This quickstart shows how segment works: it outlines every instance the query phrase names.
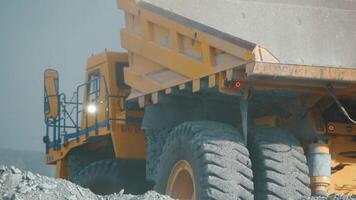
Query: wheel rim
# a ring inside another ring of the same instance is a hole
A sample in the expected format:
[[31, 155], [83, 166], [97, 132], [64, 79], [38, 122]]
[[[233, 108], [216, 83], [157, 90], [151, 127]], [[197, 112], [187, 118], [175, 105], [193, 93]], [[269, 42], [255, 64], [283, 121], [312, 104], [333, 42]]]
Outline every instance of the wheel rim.
[[184, 160], [179, 160], [172, 169], [170, 175], [168, 179], [166, 190], [166, 194], [170, 196], [175, 199], [190, 200], [195, 200], [196, 198], [195, 188], [195, 184], [193, 172], [191, 165], [186, 161]]

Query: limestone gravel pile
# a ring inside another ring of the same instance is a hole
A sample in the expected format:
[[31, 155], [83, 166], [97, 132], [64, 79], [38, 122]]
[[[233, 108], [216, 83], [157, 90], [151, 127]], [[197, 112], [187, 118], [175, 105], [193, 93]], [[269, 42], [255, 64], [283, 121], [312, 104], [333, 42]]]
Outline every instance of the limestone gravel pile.
[[170, 200], [169, 196], [161, 195], [153, 191], [150, 191], [142, 195], [136, 195], [124, 194], [124, 190], [117, 194], [102, 196], [92, 193], [89, 189], [83, 188], [66, 180], [53, 178], [44, 176], [27, 171], [23, 172], [15, 167], [0, 166], [0, 200], [25, 200], [29, 199], [42, 200], [54, 199], [67, 200], [128, 200]]
[[[124, 190], [119, 193], [103, 196], [97, 195], [91, 192], [89, 189], [83, 188], [64, 179], [57, 179], [36, 174], [29, 171], [22, 171], [13, 166], [9, 167], [4, 166], [0, 166], [0, 200], [49, 200], [53, 199], [66, 200], [172, 200], [169, 196], [159, 194], [153, 191], [149, 191], [142, 195], [138, 195], [124, 194]], [[350, 196], [334, 195], [329, 197], [319, 197], [305, 198], [305, 200], [324, 200], [328, 199], [337, 200], [356, 200], [356, 196]]]

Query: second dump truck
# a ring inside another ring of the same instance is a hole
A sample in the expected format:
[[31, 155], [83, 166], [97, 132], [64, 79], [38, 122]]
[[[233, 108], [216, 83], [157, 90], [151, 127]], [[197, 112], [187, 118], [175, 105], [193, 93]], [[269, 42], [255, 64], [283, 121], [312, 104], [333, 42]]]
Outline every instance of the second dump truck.
[[105, 51], [88, 59], [85, 76], [87, 81], [76, 88], [73, 99], [60, 92], [58, 72], [52, 69], [45, 70], [44, 87], [46, 134], [43, 139], [46, 145], [47, 163], [56, 165], [57, 177], [68, 179], [102, 195], [124, 190], [129, 193], [141, 193], [151, 189], [178, 199], [297, 199], [305, 196], [341, 193], [349, 195], [356, 194], [356, 52], [356, 3], [352, 1], [293, 1], [289, 0], [217, 1], [118, 0], [118, 7], [124, 11], [125, 27], [121, 29], [121, 44], [128, 52], [117, 53]]

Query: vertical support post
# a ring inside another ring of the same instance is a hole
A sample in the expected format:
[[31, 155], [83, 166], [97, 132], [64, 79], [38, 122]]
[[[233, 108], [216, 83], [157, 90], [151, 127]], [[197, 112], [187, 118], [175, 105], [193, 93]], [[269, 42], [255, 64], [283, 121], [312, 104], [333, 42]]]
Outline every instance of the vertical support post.
[[59, 150], [61, 146], [61, 129], [62, 125], [61, 122], [62, 118], [61, 113], [61, 105], [60, 96], [58, 95], [57, 94], [58, 98], [58, 127], [57, 136], [56, 141], [57, 139], [56, 146], [56, 150]]
[[175, 52], [179, 52], [179, 41], [177, 32], [173, 30], [170, 30], [170, 39], [171, 49]]
[[[63, 95], [63, 106], [62, 110], [63, 116], [63, 132], [66, 136], [67, 131], [66, 128], [67, 125], [66, 120], [68, 116], [67, 117], [66, 106], [66, 102], [67, 104], [66, 100], [66, 96], [64, 95]], [[65, 142], [65, 138], [64, 141], [62, 142]]]
[[68, 166], [67, 157], [65, 157], [56, 161], [56, 178], [68, 179]]
[[[103, 82], [104, 80], [105, 92], [105, 114], [107, 123], [106, 125], [106, 129], [109, 130], [110, 128], [110, 121], [111, 123], [110, 115], [109, 110], [110, 112], [111, 96], [112, 98], [111, 93], [112, 92], [109, 92], [107, 85], [107, 83], [105, 77], [106, 76], [102, 76]], [[125, 109], [124, 103], [122, 103], [123, 109]], [[120, 99], [122, 98], [121, 96]]]
[[76, 141], [79, 142], [79, 86], [77, 87], [76, 96]]
[[[96, 96], [95, 100], [95, 104], [97, 105], [94, 105], [98, 108], [100, 104], [100, 96], [101, 96], [103, 91], [101, 91], [102, 84], [101, 83], [102, 80], [101, 77], [98, 77], [95, 81], [95, 96]], [[93, 113], [95, 114], [95, 135], [98, 135], [99, 134], [98, 125], [98, 112]]]
[[57, 119], [53, 119], [53, 125], [54, 123], [53, 132], [53, 147], [56, 151], [57, 149]]
[[[83, 109], [83, 113], [85, 116], [85, 135], [87, 139], [89, 137], [88, 126], [89, 121], [88, 116], [89, 118], [89, 113], [84, 107]], [[88, 95], [87, 94], [88, 101], [86, 102], [90, 102]], [[79, 138], [79, 133], [78, 136]]]
[[57, 120], [56, 120], [58, 123], [57, 130], [58, 128], [57, 133], [57, 138], [54, 138], [55, 141], [56, 139], [55, 146], [55, 150], [59, 150], [60, 148], [61, 143], [60, 139], [61, 123], [61, 95], [59, 95], [59, 81], [57, 78], [56, 83], [57, 87], [56, 88], [57, 107]]
[[45, 138], [47, 139], [44, 139], [46, 148], [46, 154], [48, 154], [49, 150], [49, 141], [50, 143], [49, 134], [49, 122], [46, 116], [46, 134]]
[[242, 126], [244, 139], [244, 143], [247, 144], [248, 125], [248, 100], [246, 96], [242, 95], [243, 96], [239, 97], [240, 108], [241, 116]]
[[[99, 135], [98, 124], [98, 112], [95, 112], [95, 135]], [[98, 101], [96, 104], [97, 108], [99, 105]]]

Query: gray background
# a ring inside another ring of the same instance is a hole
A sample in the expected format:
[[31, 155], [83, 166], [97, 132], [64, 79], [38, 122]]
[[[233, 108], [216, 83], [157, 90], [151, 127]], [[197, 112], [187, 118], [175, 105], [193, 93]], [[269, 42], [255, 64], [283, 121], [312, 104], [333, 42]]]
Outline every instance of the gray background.
[[59, 1], [51, 0], [0, 0], [0, 148], [26, 150], [44, 151], [44, 145], [41, 140], [45, 130], [43, 115], [43, 70], [49, 66], [58, 70], [60, 75], [60, 88], [70, 96], [75, 86], [83, 81], [86, 60], [91, 54], [100, 52], [105, 49], [117, 51], [121, 49], [120, 45], [119, 30], [123, 25], [123, 13], [117, 9], [116, 0], [63, 0]]

